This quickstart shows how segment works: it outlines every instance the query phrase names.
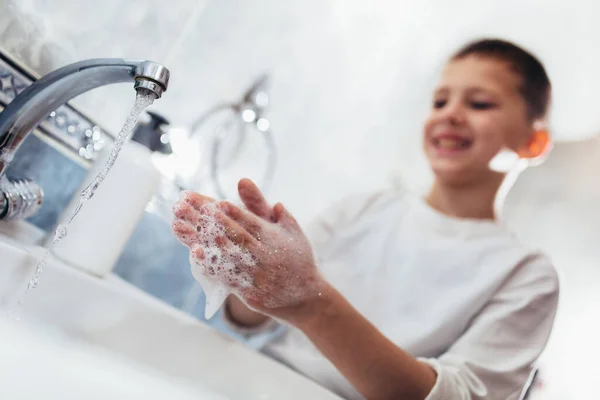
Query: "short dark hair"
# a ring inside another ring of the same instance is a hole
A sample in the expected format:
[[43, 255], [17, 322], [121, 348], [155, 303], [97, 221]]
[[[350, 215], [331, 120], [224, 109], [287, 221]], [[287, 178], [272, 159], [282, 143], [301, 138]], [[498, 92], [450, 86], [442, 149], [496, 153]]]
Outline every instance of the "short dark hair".
[[528, 109], [528, 116], [532, 119], [537, 119], [545, 117], [549, 108], [551, 93], [551, 82], [543, 65], [536, 57], [526, 50], [510, 42], [498, 39], [483, 39], [469, 43], [463, 47], [451, 57], [451, 60], [458, 60], [466, 57], [470, 55], [476, 55], [484, 57], [490, 57], [508, 63], [513, 71], [520, 75], [522, 79], [521, 93], [526, 102]]

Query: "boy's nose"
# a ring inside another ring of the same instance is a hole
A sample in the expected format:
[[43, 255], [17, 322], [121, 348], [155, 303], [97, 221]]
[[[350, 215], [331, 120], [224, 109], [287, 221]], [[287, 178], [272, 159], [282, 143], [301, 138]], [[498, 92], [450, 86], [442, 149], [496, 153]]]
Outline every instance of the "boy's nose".
[[444, 109], [442, 117], [449, 125], [454, 126], [459, 126], [465, 123], [466, 118], [464, 110], [460, 105], [454, 104], [450, 104]]

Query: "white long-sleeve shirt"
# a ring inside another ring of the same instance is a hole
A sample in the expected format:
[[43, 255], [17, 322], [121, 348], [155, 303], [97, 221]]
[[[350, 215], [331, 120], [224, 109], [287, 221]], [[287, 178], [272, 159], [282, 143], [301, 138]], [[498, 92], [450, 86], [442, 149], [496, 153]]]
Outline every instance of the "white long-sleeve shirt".
[[[402, 190], [395, 190], [370, 196], [357, 196], [337, 204], [323, 215], [307, 232], [313, 244], [320, 268], [328, 280], [368, 319], [387, 337], [400, 347], [437, 371], [436, 383], [426, 400], [499, 399], [518, 399], [527, 381], [536, 360], [546, 345], [552, 327], [558, 300], [558, 277], [548, 258], [523, 246], [501, 225], [492, 221], [461, 219], [446, 216], [432, 209], [421, 199]], [[285, 333], [266, 345], [263, 351], [316, 381], [347, 399], [363, 398], [299, 330], [291, 327]]]

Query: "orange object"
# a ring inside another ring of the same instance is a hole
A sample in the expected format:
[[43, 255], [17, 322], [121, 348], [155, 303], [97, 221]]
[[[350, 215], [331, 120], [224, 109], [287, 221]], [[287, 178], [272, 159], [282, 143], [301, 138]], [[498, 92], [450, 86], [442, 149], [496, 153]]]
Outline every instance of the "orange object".
[[517, 152], [520, 158], [536, 158], [542, 155], [547, 152], [550, 148], [551, 139], [549, 134], [547, 130], [537, 130], [531, 136], [527, 144]]

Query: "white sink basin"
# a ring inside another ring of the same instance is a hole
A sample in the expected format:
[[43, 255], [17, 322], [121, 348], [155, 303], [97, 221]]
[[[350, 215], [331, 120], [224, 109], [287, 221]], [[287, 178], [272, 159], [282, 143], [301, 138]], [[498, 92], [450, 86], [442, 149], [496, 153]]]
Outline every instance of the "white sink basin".
[[95, 348], [76, 343], [71, 339], [57, 340], [3, 319], [0, 332], [0, 341], [3, 345], [0, 360], [0, 398], [18, 400], [31, 400], [43, 398], [58, 398], [64, 400], [97, 399], [121, 399], [125, 394], [127, 399], [146, 400], [172, 399], [177, 400], [226, 400], [225, 396], [219, 396], [183, 381], [168, 377], [144, 367], [124, 360]]
[[[255, 399], [339, 399], [337, 397], [306, 378], [230, 339], [204, 324], [154, 298], [113, 275], [101, 280], [51, 259], [40, 280], [38, 287], [30, 292], [16, 314], [21, 318], [17, 328], [31, 331], [30, 324], [47, 340], [51, 332], [61, 338], [61, 343], [85, 342], [84, 349], [71, 350], [78, 355], [60, 361], [60, 365], [66, 364], [75, 370], [93, 371], [89, 358], [104, 356], [90, 353], [90, 346], [118, 355], [118, 359], [106, 361], [118, 366], [115, 371], [138, 370], [133, 366], [139, 366], [164, 378], [164, 382], [153, 379], [158, 386], [179, 385], [171, 382], [174, 378], [182, 382], [193, 387], [204, 396], [195, 395], [197, 399], [225, 398], [250, 400]], [[8, 238], [0, 237], [0, 303], [5, 310], [21, 296], [44, 249], [32, 246], [23, 247], [10, 242]], [[12, 375], [21, 374], [23, 383], [35, 379], [29, 372], [27, 366], [37, 362], [37, 352], [32, 353], [27, 363], [21, 363], [21, 370], [13, 366]], [[142, 383], [149, 375], [145, 371], [126, 381]], [[13, 333], [7, 338], [0, 336], [0, 343], [7, 343], [18, 335]], [[108, 396], [103, 398], [121, 398], [132, 390], [124, 385], [122, 396]], [[61, 368], [52, 368], [53, 363], [45, 361], [50, 373]], [[0, 372], [5, 354], [0, 350]], [[11, 325], [0, 319], [0, 328]], [[0, 389], [0, 398], [17, 398], [3, 395]], [[67, 398], [93, 398], [88, 396], [75, 396]], [[223, 397], [209, 397], [208, 393], [213, 393]], [[57, 349], [47, 348], [49, 354]], [[158, 387], [154, 393], [161, 393]]]

